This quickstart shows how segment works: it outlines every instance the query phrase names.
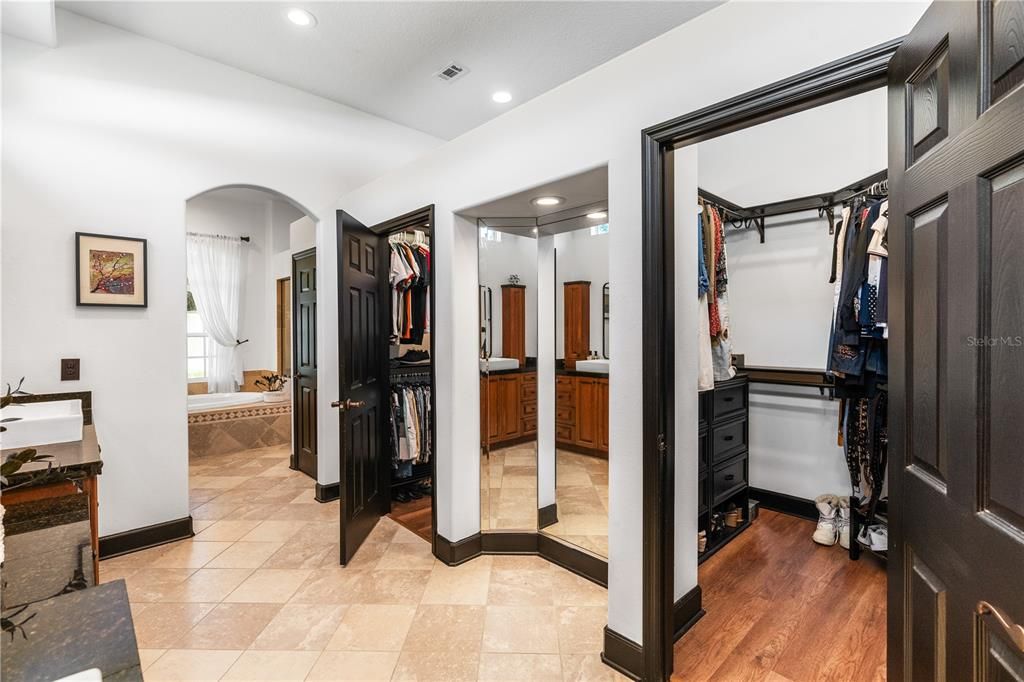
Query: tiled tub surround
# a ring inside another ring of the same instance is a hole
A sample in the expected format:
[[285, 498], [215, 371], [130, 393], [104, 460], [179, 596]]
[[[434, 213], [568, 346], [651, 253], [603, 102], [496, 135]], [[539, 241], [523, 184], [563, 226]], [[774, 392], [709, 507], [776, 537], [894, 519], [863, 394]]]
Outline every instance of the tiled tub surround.
[[291, 445], [291, 402], [280, 403], [257, 403], [249, 405], [189, 413], [188, 418], [189, 442], [189, 459], [193, 460], [210, 456], [230, 454], [272, 446]]
[[536, 557], [483, 556], [453, 569], [435, 560], [426, 541], [384, 517], [347, 568], [338, 566], [339, 503], [316, 504], [307, 476], [289, 469], [287, 448], [277, 447], [192, 464], [190, 476], [195, 538], [101, 562], [101, 579], [126, 579], [146, 681], [168, 680], [625, 680], [601, 663], [602, 628], [607, 622], [606, 590]]

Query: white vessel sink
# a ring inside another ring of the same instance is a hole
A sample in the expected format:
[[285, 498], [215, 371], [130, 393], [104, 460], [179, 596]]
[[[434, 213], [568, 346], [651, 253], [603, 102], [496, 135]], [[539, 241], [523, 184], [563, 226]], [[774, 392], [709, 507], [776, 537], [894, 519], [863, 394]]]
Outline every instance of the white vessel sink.
[[609, 374], [609, 359], [592, 359], [590, 360], [576, 360], [576, 371]]
[[19, 448], [82, 440], [83, 421], [81, 399], [71, 400], [13, 404], [0, 409], [0, 424], [7, 429], [0, 436], [0, 449]]
[[496, 371], [516, 369], [520, 367], [518, 358], [511, 358], [493, 357], [488, 360], [482, 359], [479, 360], [481, 371]]

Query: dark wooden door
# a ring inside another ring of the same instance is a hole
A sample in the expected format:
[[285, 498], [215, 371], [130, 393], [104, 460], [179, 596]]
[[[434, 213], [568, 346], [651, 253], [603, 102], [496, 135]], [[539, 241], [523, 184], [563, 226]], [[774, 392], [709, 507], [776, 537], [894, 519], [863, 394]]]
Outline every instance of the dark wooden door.
[[292, 359], [294, 365], [292, 375], [293, 442], [293, 466], [316, 480], [317, 474], [317, 382], [316, 313], [316, 254], [314, 249], [294, 254], [292, 268]]
[[905, 682], [1024, 680], [1024, 632], [1012, 624], [1024, 622], [1024, 414], [1020, 395], [1024, 380], [1024, 84], [1024, 1], [998, 0], [981, 2], [935, 2], [893, 57], [889, 72], [889, 168], [891, 183], [888, 232], [890, 287], [890, 523], [888, 679]]
[[340, 382], [339, 400], [332, 404], [341, 411], [340, 491], [341, 495], [341, 563], [346, 565], [387, 509], [389, 456], [387, 452], [388, 384], [387, 332], [389, 328], [388, 279], [388, 250], [386, 237], [377, 235], [346, 213], [339, 211], [337, 224], [339, 287], [339, 344]]

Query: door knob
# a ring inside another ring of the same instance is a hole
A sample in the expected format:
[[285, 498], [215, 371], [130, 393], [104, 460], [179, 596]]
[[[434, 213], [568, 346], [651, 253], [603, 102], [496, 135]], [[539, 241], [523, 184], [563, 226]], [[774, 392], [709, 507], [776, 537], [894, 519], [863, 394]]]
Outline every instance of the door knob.
[[343, 411], [364, 407], [366, 402], [362, 401], [344, 400], [346, 401], [332, 401], [330, 405], [333, 408], [337, 408]]
[[1022, 653], [1024, 651], [1024, 626], [1014, 623], [1003, 613], [997, 608], [986, 601], [982, 600], [977, 603], [976, 610], [977, 615], [992, 615], [1003, 629], [1006, 634]]

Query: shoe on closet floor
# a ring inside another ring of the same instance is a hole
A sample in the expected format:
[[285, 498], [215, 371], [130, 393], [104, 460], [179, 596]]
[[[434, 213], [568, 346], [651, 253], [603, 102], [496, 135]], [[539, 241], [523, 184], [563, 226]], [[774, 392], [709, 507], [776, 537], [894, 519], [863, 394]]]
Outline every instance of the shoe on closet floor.
[[838, 497], [837, 525], [840, 546], [845, 549], [849, 549], [850, 545], [850, 515], [851, 513], [849, 496]]
[[875, 525], [868, 528], [868, 536], [870, 540], [870, 548], [874, 551], [887, 551], [888, 547], [888, 542], [887, 527], [884, 525]]
[[815, 505], [819, 513], [819, 521], [812, 537], [815, 543], [827, 546], [835, 545], [839, 535], [837, 520], [838, 496], [829, 494], [823, 494], [815, 498]]

